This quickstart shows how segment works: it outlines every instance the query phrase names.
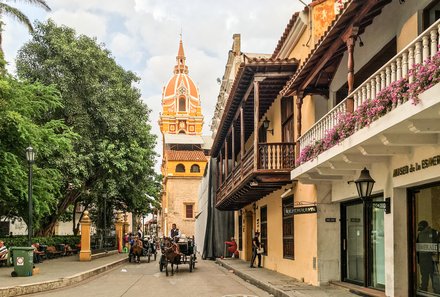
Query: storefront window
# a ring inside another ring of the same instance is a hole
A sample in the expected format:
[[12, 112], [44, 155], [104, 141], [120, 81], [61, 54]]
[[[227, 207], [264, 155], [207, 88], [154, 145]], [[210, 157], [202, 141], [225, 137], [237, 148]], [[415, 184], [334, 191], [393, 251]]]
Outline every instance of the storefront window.
[[415, 255], [414, 266], [416, 271], [415, 280], [417, 296], [440, 296], [440, 286], [439, 257], [440, 251], [439, 246], [440, 238], [439, 234], [440, 226], [440, 185], [422, 189], [413, 192], [414, 217], [415, 215], [414, 226]]

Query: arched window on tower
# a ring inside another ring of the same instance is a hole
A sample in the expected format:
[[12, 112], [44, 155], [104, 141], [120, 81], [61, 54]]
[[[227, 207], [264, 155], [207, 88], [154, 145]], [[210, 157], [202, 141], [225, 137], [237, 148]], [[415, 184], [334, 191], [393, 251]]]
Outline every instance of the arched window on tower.
[[185, 97], [180, 97], [179, 100], [179, 111], [186, 111], [186, 101]]
[[176, 166], [176, 170], [174, 171], [179, 172], [185, 172], [185, 166], [183, 164], [179, 164]]
[[200, 171], [200, 166], [196, 164], [193, 164], [191, 167], [190, 172], [195, 173], [199, 173]]

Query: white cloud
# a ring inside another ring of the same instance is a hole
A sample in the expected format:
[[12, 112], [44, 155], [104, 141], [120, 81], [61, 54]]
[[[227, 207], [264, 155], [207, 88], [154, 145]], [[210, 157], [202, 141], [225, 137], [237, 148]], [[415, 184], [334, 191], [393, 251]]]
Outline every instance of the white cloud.
[[[161, 139], [157, 122], [161, 107], [161, 93], [163, 87], [171, 76], [178, 48], [179, 36], [182, 29], [184, 45], [191, 77], [199, 87], [205, 120], [204, 133], [210, 134], [209, 127], [219, 87], [215, 79], [223, 75], [227, 54], [231, 47], [233, 33], [240, 33], [242, 37], [242, 52], [272, 53], [293, 12], [303, 9], [299, 1], [283, 0], [274, 1], [234, 0], [215, 1], [211, 0], [174, 1], [170, 0], [83, 0], [48, 0], [53, 12], [45, 14], [39, 9], [29, 6], [17, 6], [33, 19], [37, 18], [42, 19], [50, 17], [58, 23], [73, 27], [80, 33], [97, 38], [99, 42], [104, 42], [115, 57], [118, 63], [128, 70], [136, 72], [141, 78], [141, 83], [137, 86], [141, 89], [144, 102], [152, 109], [151, 118], [153, 130]], [[11, 62], [17, 50], [30, 36], [18, 23], [7, 20], [7, 26], [4, 35], [4, 45], [6, 57], [10, 64], [10, 69], [15, 65]], [[157, 149], [162, 152], [161, 146]]]
[[100, 41], [104, 41], [107, 33], [107, 17], [99, 15], [86, 11], [75, 11], [73, 12], [62, 9], [54, 12], [49, 16], [57, 23], [65, 25], [73, 28], [80, 34], [89, 35], [95, 37]]

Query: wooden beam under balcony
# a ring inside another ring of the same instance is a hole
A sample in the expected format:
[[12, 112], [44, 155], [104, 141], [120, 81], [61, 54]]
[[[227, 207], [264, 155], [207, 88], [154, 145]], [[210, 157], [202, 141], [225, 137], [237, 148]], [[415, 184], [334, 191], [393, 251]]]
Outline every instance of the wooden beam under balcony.
[[290, 176], [290, 172], [294, 167], [295, 156], [294, 151], [295, 147], [295, 143], [261, 143], [257, 145], [257, 150], [259, 157], [257, 163], [253, 163], [255, 151], [252, 149], [246, 153], [242, 162], [238, 164], [234, 170], [234, 174], [230, 174], [226, 179], [223, 184], [218, 186], [216, 200], [216, 208], [223, 210], [233, 210], [238, 209], [263, 197], [291, 182]]

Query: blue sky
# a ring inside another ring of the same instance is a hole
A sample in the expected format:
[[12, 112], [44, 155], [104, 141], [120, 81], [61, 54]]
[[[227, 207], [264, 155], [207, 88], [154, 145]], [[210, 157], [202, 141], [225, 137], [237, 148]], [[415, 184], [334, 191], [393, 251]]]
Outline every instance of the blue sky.
[[[161, 107], [161, 93], [163, 87], [171, 76], [178, 48], [179, 36], [182, 30], [185, 51], [189, 73], [200, 89], [202, 108], [205, 117], [204, 134], [211, 135], [209, 128], [219, 89], [216, 78], [223, 75], [228, 52], [232, 46], [232, 34], [241, 33], [242, 52], [265, 53], [272, 53], [292, 14], [296, 11], [302, 10], [303, 6], [299, 1], [291, 0], [258, 1], [252, 0], [233, 1], [189, 0], [46, 0], [53, 12], [47, 13], [37, 7], [27, 6], [13, 2], [8, 3], [21, 9], [33, 20], [44, 20], [51, 17], [56, 23], [73, 27], [79, 33], [94, 37], [111, 51], [117, 62], [126, 69], [135, 72], [142, 79], [137, 87], [141, 89], [142, 98], [152, 111], [150, 118], [154, 134], [160, 134], [157, 122]], [[17, 51], [30, 37], [24, 26], [5, 16], [4, 48], [10, 71], [14, 72], [15, 65], [14, 61]], [[161, 145], [158, 145], [158, 152], [161, 153]]]

